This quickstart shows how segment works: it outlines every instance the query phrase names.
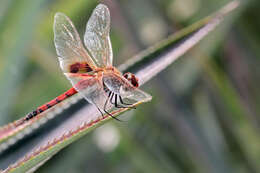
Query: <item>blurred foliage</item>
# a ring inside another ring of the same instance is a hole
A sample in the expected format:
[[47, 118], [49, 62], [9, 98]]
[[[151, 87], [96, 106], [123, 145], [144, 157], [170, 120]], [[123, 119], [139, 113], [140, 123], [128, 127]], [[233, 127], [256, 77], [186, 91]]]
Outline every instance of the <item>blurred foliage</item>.
[[[51, 159], [43, 166], [37, 172], [163, 172], [260, 172], [260, 140], [259, 136], [260, 124], [260, 103], [259, 80], [260, 74], [259, 67], [260, 23], [259, 19], [260, 1], [252, 0], [242, 4], [239, 16], [230, 21], [225, 23], [224, 29], [218, 31], [146, 85], [146, 90], [153, 95], [153, 103], [146, 104], [127, 114], [133, 114], [127, 123], [112, 122], [66, 148]], [[57, 61], [54, 48], [52, 27], [54, 14], [58, 11], [66, 13], [75, 24], [81, 36], [84, 32], [86, 22], [92, 10], [98, 2], [90, 0], [79, 0], [75, 1], [65, 0], [2, 0], [0, 8], [0, 113], [0, 121], [1, 125], [21, 117], [36, 107], [55, 97], [70, 87], [69, 83], [62, 74]], [[116, 66], [143, 49], [166, 37], [171, 33], [192, 23], [216, 10], [228, 1], [222, 0], [105, 0], [101, 2], [108, 5], [111, 11], [112, 21], [112, 42]]]

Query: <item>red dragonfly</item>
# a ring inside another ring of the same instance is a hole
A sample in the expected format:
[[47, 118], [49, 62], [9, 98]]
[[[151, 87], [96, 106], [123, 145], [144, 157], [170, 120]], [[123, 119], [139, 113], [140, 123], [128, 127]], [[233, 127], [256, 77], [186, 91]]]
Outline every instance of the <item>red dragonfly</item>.
[[122, 75], [122, 74], [119, 70], [112, 66], [113, 56], [109, 34], [110, 30], [110, 14], [108, 9], [104, 4], [99, 4], [94, 10], [86, 26], [86, 30], [84, 36], [84, 41], [87, 51], [84, 47], [81, 41], [78, 33], [70, 19], [64, 13], [56, 13], [54, 21], [54, 39], [56, 50], [62, 71], [67, 78], [72, 84], [73, 87], [66, 92], [28, 114], [25, 118], [25, 120], [29, 120], [44, 111], [45, 111], [69, 97], [79, 92], [88, 102], [96, 106], [103, 116], [103, 112], [114, 118], [108, 111], [112, 108], [124, 108], [128, 107], [132, 108], [134, 103], [147, 101], [151, 100], [151, 96], [148, 94], [138, 89], [138, 80], [134, 74], [128, 72]]

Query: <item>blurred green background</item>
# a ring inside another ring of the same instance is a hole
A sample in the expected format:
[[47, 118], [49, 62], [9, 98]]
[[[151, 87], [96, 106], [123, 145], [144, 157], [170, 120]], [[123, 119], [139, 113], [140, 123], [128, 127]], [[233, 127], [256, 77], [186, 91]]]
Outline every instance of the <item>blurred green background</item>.
[[[259, 59], [260, 53], [260, 1], [252, 0], [242, 4], [235, 17], [224, 23], [222, 27], [151, 81], [142, 88], [153, 95], [152, 102], [139, 106], [137, 110], [128, 112], [120, 117], [127, 120], [127, 124], [113, 121], [103, 126], [61, 151], [36, 171], [41, 173], [48, 172], [71, 172], [75, 173], [92, 172], [121, 172], [126, 173], [141, 172], [178, 172], [183, 173], [218, 172], [255, 173], [260, 172], [260, 89], [260, 63]], [[112, 21], [111, 36], [114, 54], [114, 64], [117, 66], [142, 50], [175, 32], [214, 12], [230, 1], [224, 0], [108, 0], [101, 1], [86, 0], [1, 0], [0, 5], [0, 126], [22, 117], [30, 111], [67, 90], [71, 86], [60, 70], [54, 47], [52, 26], [54, 14], [59, 11], [64, 13], [72, 19], [81, 36], [83, 36], [86, 23], [92, 11], [99, 2], [105, 3], [110, 8]]]

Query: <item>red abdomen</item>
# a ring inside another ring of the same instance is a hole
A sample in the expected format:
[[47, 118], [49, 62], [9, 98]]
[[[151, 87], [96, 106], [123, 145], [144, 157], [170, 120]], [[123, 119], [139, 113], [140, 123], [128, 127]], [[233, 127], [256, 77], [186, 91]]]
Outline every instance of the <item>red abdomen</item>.
[[39, 114], [43, 112], [57, 104], [69, 97], [77, 93], [77, 91], [73, 88], [70, 89], [64, 93], [54, 99], [43, 105], [39, 107], [35, 110], [26, 115], [25, 119], [26, 121], [29, 120]]

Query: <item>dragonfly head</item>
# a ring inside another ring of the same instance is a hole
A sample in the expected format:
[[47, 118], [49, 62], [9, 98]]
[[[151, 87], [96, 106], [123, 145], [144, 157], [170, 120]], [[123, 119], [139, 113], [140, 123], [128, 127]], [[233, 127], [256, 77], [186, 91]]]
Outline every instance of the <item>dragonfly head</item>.
[[126, 78], [132, 85], [133, 86], [137, 88], [139, 86], [138, 79], [135, 75], [129, 72], [128, 72], [123, 75], [125, 79]]

